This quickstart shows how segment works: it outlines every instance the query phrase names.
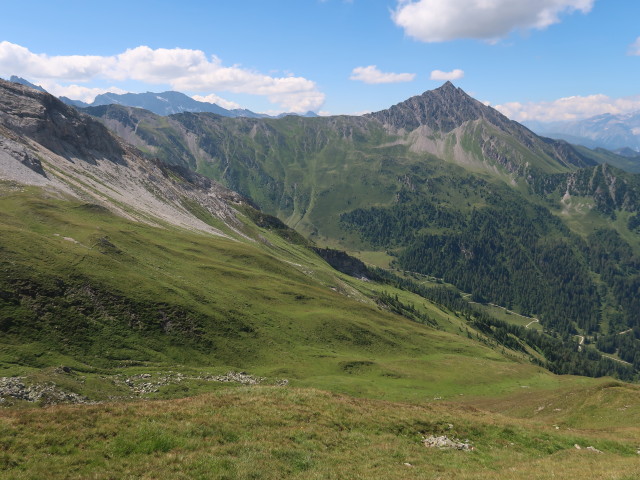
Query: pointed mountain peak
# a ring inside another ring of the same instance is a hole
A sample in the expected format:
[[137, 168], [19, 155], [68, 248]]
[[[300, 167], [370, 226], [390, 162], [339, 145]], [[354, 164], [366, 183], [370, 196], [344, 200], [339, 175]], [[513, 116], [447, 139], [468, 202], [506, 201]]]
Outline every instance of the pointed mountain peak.
[[445, 83], [435, 90], [438, 91], [443, 91], [454, 90], [458, 90], [458, 88], [450, 81], [446, 81]]
[[427, 126], [435, 131], [449, 132], [466, 122], [484, 118], [498, 126], [510, 121], [497, 111], [483, 104], [470, 96], [460, 88], [454, 86], [451, 82], [447, 81], [439, 88], [427, 91], [420, 95], [415, 96], [388, 109], [367, 115], [387, 125], [407, 131], [411, 131], [421, 126]]
[[435, 89], [424, 92], [421, 96], [439, 96], [448, 99], [448, 101], [465, 101], [478, 102], [474, 98], [467, 94], [464, 90], [460, 88], [455, 86], [451, 81], [447, 81], [439, 87]]

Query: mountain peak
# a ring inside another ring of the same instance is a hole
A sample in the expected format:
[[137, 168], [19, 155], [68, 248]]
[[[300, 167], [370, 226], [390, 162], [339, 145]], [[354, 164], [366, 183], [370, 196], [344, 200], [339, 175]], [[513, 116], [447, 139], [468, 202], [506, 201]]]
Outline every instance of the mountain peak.
[[438, 91], [455, 90], [460, 90], [450, 81], [446, 81], [446, 82], [436, 89], [434, 90]]
[[82, 158], [88, 161], [96, 157], [112, 158], [120, 158], [124, 151], [119, 141], [102, 124], [83, 115], [48, 93], [17, 82], [9, 82], [0, 79], [0, 126], [32, 140], [44, 146], [54, 153], [69, 158]]
[[464, 123], [486, 117], [492, 123], [500, 125], [510, 121], [498, 112], [473, 98], [448, 80], [440, 87], [434, 90], [425, 91], [423, 94], [412, 97], [407, 100], [382, 111], [372, 113], [367, 115], [371, 118], [375, 118], [383, 124], [407, 131], [411, 131], [421, 126], [427, 126], [433, 130], [438, 131], [448, 132], [458, 127]]
[[36, 85], [21, 77], [14, 75], [12, 75], [9, 80], [11, 82], [16, 83], [32, 88], [41, 92], [46, 92], [46, 90], [40, 86]]

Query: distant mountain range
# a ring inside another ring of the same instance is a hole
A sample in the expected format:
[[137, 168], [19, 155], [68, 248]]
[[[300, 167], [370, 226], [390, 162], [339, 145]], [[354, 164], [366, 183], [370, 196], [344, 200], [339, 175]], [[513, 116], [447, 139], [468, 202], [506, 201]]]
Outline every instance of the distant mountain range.
[[614, 151], [626, 148], [640, 153], [640, 111], [634, 113], [618, 115], [604, 114], [577, 121], [555, 122], [524, 122], [527, 126], [537, 133], [548, 137], [565, 140], [571, 143], [582, 145], [594, 149], [599, 147]]
[[239, 117], [262, 118], [268, 115], [255, 113], [246, 109], [238, 109], [228, 110], [214, 103], [198, 101], [182, 93], [174, 91], [168, 91], [160, 93], [149, 92], [143, 93], [131, 93], [119, 94], [110, 92], [96, 96], [92, 104], [69, 99], [65, 97], [59, 97], [63, 102], [73, 106], [84, 108], [114, 104], [144, 109], [163, 116], [187, 112], [207, 112], [229, 117]]
[[[256, 113], [246, 109], [226, 109], [214, 103], [198, 101], [180, 92], [174, 91], [168, 91], [159, 93], [150, 92], [142, 93], [131, 93], [119, 94], [110, 92], [98, 95], [91, 104], [63, 96], [58, 98], [66, 104], [78, 108], [96, 107], [112, 104], [145, 109], [158, 115], [165, 116], [179, 113], [190, 112], [202, 113], [206, 112], [228, 117], [269, 118], [279, 118], [290, 115], [299, 115], [294, 113], [283, 113], [274, 117], [266, 114]], [[34, 84], [23, 78], [14, 75], [10, 77], [9, 81], [31, 87], [40, 91], [45, 91], [42, 87]], [[311, 117], [318, 115], [310, 111], [300, 116]]]
[[[275, 117], [266, 114], [256, 113], [246, 109], [236, 109], [228, 110], [214, 103], [198, 101], [180, 92], [174, 91], [168, 91], [160, 93], [149, 92], [143, 93], [132, 93], [118, 94], [109, 92], [97, 96], [91, 104], [63, 97], [59, 97], [63, 102], [79, 108], [94, 107], [114, 104], [144, 109], [161, 116], [166, 116], [174, 114], [189, 112], [196, 113], [213, 113], [227, 117], [268, 118], [279, 118], [289, 115], [299, 115], [294, 113], [282, 113]], [[301, 116], [310, 117], [318, 116], [310, 111]]]

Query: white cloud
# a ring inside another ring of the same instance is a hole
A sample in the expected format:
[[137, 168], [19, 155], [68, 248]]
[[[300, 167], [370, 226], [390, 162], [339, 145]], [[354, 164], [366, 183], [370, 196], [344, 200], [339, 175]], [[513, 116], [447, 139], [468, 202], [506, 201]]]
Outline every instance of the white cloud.
[[106, 88], [92, 88], [74, 84], [66, 86], [63, 86], [51, 81], [44, 81], [40, 85], [48, 92], [59, 97], [63, 96], [75, 100], [79, 100], [90, 103], [94, 100], [96, 96], [108, 92], [120, 94], [127, 93], [126, 91], [118, 87], [114, 86]]
[[229, 110], [242, 108], [238, 103], [224, 99], [215, 94], [211, 94], [206, 96], [195, 95], [191, 98], [201, 102], [206, 102], [219, 105], [224, 108]]
[[22, 46], [3, 41], [0, 45], [0, 73], [21, 75], [40, 82], [47, 80], [83, 82], [89, 82], [98, 78], [119, 81], [134, 80], [150, 84], [167, 85], [177, 90], [206, 93], [213, 91], [225, 91], [265, 96], [271, 102], [277, 104], [286, 111], [303, 112], [319, 109], [324, 102], [325, 96], [313, 81], [297, 76], [274, 77], [235, 65], [225, 67], [217, 56], [207, 57], [203, 51], [177, 48], [171, 49], [155, 49], [145, 46], [139, 46], [113, 56], [49, 56], [45, 54], [34, 54]]
[[439, 70], [433, 70], [430, 75], [430, 80], [437, 80], [441, 81], [454, 80], [460, 79], [464, 77], [464, 71], [460, 69], [455, 69], [450, 72], [446, 72]]
[[630, 45], [629, 50], [629, 54], [632, 55], [640, 55], [640, 37], [638, 37], [634, 43]]
[[579, 11], [587, 14], [593, 6], [595, 0], [425, 0], [398, 0], [397, 8], [392, 13], [392, 19], [396, 24], [404, 29], [406, 34], [418, 40], [426, 42], [442, 42], [462, 38], [470, 38], [494, 41], [507, 35], [514, 30], [542, 29], [560, 21], [560, 13]]
[[107, 68], [111, 68], [115, 62], [114, 57], [86, 56], [73, 55], [69, 56], [48, 56], [44, 54], [34, 54], [24, 47], [3, 40], [0, 44], [0, 71], [16, 74], [41, 80], [48, 79], [54, 79], [70, 81], [82, 81], [96, 76]]
[[620, 98], [615, 99], [602, 94], [597, 94], [586, 96], [576, 96], [561, 98], [553, 101], [531, 102], [526, 103], [512, 102], [494, 106], [495, 108], [508, 117], [519, 122], [532, 120], [545, 122], [578, 120], [606, 113], [615, 114], [622, 114], [640, 111], [640, 95]]
[[351, 80], [361, 81], [368, 84], [398, 83], [414, 81], [416, 74], [410, 73], [386, 73], [379, 70], [376, 65], [372, 65], [365, 67], [358, 67], [354, 68], [350, 77]]

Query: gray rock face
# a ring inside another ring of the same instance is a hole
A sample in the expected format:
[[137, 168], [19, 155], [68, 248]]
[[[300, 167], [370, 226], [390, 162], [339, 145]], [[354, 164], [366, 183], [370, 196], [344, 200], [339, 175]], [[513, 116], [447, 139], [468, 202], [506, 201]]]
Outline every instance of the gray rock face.
[[113, 134], [101, 123], [93, 118], [65, 105], [53, 96], [16, 83], [0, 80], [0, 179], [55, 189], [89, 203], [102, 206], [123, 217], [156, 225], [166, 222], [181, 227], [221, 235], [221, 231], [199, 218], [189, 207], [196, 203], [241, 235], [242, 225], [233, 206], [246, 201], [243, 197], [213, 181], [184, 168], [167, 166], [157, 161], [144, 157], [142, 153]]
[[[422, 143], [429, 145], [430, 141], [424, 141], [434, 132], [440, 136], [452, 133], [456, 137], [464, 137], [466, 128], [470, 125], [475, 137], [473, 141], [477, 143], [485, 157], [500, 165], [510, 172], [526, 176], [526, 160], [519, 157], [511, 143], [504, 140], [507, 136], [518, 141], [521, 146], [535, 154], [553, 159], [571, 168], [595, 165], [594, 161], [585, 157], [565, 142], [539, 137], [524, 126], [508, 118], [493, 108], [485, 105], [467, 94], [461, 89], [456, 87], [450, 82], [446, 82], [442, 87], [411, 98], [385, 110], [365, 115], [366, 118], [375, 119], [391, 130], [397, 132], [420, 132], [414, 140], [422, 138]], [[423, 149], [437, 155], [441, 152], [432, 146]]]
[[24, 136], [44, 146], [56, 154], [66, 157], [81, 157], [88, 161], [95, 161], [96, 157], [108, 158], [114, 161], [121, 160], [125, 151], [121, 145], [102, 124], [83, 115], [47, 93], [16, 83], [0, 80], [0, 125], [11, 131]]
[[367, 117], [376, 119], [384, 124], [390, 125], [396, 128], [411, 131], [421, 126], [426, 126], [435, 131], [447, 133], [469, 121], [485, 118], [495, 125], [503, 126], [509, 123], [509, 119], [494, 109], [486, 106], [469, 96], [462, 89], [455, 87], [451, 82], [447, 82], [436, 90], [427, 91], [420, 95], [412, 97], [405, 101], [393, 106], [388, 109], [365, 115]]
[[0, 150], [19, 161], [20, 163], [34, 172], [46, 178], [46, 175], [40, 160], [37, 156], [22, 143], [13, 140], [7, 136], [0, 136]]

